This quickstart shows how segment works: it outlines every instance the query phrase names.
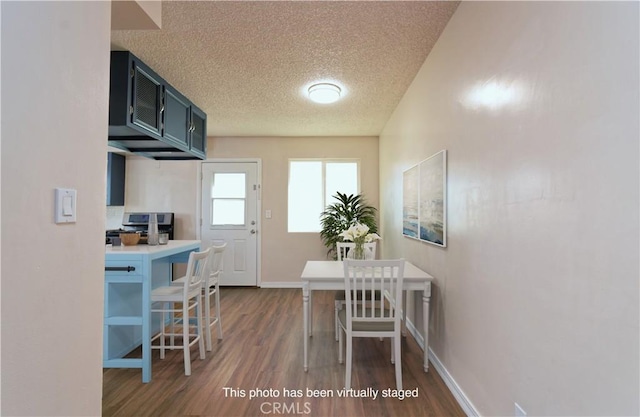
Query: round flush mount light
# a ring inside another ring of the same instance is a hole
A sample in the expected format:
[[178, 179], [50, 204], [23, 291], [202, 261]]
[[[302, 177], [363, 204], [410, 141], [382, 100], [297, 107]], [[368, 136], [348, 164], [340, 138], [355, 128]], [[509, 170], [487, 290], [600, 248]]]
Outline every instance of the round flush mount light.
[[335, 102], [340, 99], [342, 90], [337, 85], [329, 83], [316, 83], [318, 84], [311, 85], [308, 89], [309, 99], [317, 103], [326, 104]]

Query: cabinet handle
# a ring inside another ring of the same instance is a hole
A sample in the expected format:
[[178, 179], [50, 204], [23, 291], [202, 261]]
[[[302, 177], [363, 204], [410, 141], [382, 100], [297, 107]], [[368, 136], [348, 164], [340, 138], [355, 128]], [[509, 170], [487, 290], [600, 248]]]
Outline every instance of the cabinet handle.
[[105, 267], [105, 271], [108, 271], [131, 272], [135, 271], [136, 268], [133, 266], [112, 267], [111, 267], [107, 266]]

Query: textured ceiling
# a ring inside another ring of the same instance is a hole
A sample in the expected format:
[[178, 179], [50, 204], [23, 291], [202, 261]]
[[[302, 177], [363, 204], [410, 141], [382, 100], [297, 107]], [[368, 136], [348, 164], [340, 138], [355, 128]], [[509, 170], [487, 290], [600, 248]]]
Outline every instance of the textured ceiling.
[[[131, 51], [208, 114], [208, 136], [378, 136], [457, 7], [458, 1], [356, 1], [352, 2], [334, 1], [164, 1], [162, 5], [162, 30], [112, 30], [112, 49]], [[308, 85], [318, 81], [336, 81], [344, 89], [344, 98], [337, 103], [322, 105], [310, 102], [303, 93]]]

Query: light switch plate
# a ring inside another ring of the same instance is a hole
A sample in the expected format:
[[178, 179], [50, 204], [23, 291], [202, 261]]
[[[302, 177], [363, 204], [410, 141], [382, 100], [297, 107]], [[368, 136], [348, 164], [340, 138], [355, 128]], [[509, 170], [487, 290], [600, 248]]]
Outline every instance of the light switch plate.
[[75, 189], [55, 188], [55, 223], [59, 224], [62, 223], [76, 223], [76, 200], [77, 192]]

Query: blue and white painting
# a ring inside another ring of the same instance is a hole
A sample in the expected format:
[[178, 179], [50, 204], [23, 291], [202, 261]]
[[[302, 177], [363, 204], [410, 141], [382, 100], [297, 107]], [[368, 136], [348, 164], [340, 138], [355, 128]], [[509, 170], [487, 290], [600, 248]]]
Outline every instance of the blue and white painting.
[[446, 150], [443, 150], [423, 161], [419, 165], [420, 186], [419, 187], [419, 239], [440, 246], [446, 247]]
[[403, 175], [403, 236], [418, 239], [425, 242], [439, 246], [446, 247], [446, 163], [446, 150], [442, 150], [405, 171]]
[[403, 173], [403, 235], [415, 238], [419, 238], [418, 228], [419, 224], [419, 166], [416, 165]]

